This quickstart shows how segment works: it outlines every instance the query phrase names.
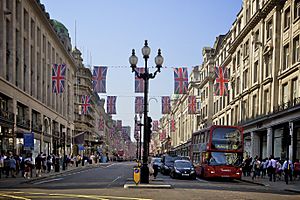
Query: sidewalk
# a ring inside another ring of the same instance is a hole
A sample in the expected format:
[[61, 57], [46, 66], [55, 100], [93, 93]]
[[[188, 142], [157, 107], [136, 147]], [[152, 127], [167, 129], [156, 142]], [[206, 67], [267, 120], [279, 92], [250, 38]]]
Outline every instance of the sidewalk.
[[280, 191], [288, 191], [293, 192], [300, 193], [300, 180], [293, 180], [291, 183], [290, 180], [288, 185], [287, 185], [284, 180], [279, 180], [275, 182], [273, 182], [269, 181], [269, 177], [261, 178], [257, 178], [253, 180], [252, 179], [251, 177], [247, 177], [243, 176], [241, 180], [241, 181], [249, 183], [251, 183], [264, 186], [267, 187], [271, 187], [269, 188], [274, 189]]
[[62, 174], [78, 170], [79, 171], [85, 169], [98, 167], [102, 165], [107, 165], [112, 163], [97, 163], [93, 164], [85, 163], [85, 165], [83, 167], [80, 163], [77, 168], [76, 165], [70, 166], [67, 167], [66, 170], [62, 170], [62, 167], [61, 167], [59, 172], [55, 172], [52, 169], [50, 173], [46, 172], [42, 173], [41, 177], [36, 177], [35, 169], [33, 169], [33, 173], [31, 178], [30, 179], [26, 179], [23, 177], [22, 176], [21, 172], [15, 177], [17, 178], [13, 178], [10, 176], [7, 178], [5, 178], [6, 176], [2, 174], [0, 181], [0, 188], [5, 188], [13, 186], [20, 184], [33, 182], [34, 181], [56, 176]]

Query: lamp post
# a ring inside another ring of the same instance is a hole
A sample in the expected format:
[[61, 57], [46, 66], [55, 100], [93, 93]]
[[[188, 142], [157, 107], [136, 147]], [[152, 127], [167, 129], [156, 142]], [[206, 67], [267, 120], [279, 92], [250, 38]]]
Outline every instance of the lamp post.
[[[136, 159], [139, 160], [139, 140], [137, 136], [136, 140], [137, 138], [137, 144], [136, 155]], [[135, 131], [137, 131], [136, 128], [137, 124], [138, 126], [137, 121], [137, 116], [136, 114], [134, 118], [135, 122]]]
[[149, 147], [150, 137], [150, 133], [147, 121], [148, 119], [148, 83], [149, 79], [154, 79], [157, 73], [160, 72], [164, 59], [161, 55], [161, 51], [162, 50], [158, 49], [158, 54], [155, 58], [156, 68], [157, 68], [155, 72], [153, 74], [148, 72], [147, 61], [148, 61], [151, 50], [148, 45], [148, 43], [146, 39], [142, 51], [143, 57], [145, 61], [145, 69], [144, 73], [138, 73], [136, 69], [138, 60], [137, 56], [135, 55], [135, 51], [136, 50], [132, 49], [132, 54], [129, 59], [129, 63], [131, 64], [132, 72], [134, 72], [138, 78], [142, 78], [144, 81], [144, 128], [143, 159], [143, 163], [141, 169], [141, 183], [149, 183], [149, 174], [148, 161]]
[[139, 133], [139, 144], [140, 142], [139, 147], [139, 160], [141, 160], [141, 154], [142, 140], [142, 128], [143, 124], [141, 123], [142, 119], [142, 115], [140, 112], [139, 116], [140, 118], [139, 129], [140, 127], [139, 131], [140, 135]]

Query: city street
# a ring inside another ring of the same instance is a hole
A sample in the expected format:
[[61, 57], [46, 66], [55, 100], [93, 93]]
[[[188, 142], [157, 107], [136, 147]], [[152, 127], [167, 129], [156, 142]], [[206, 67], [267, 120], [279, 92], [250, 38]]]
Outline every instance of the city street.
[[20, 183], [8, 188], [3, 188], [4, 185], [1, 186], [0, 195], [0, 199], [77, 199], [184, 199], [205, 199], [209, 198], [214, 199], [265, 199], [269, 198], [276, 199], [299, 199], [300, 195], [292, 192], [277, 191], [271, 188], [240, 181], [216, 180], [204, 180], [200, 179], [194, 180], [182, 180], [172, 179], [168, 176], [164, 176], [159, 173], [158, 179], [163, 184], [170, 184], [173, 189], [152, 189], [148, 188], [142, 189], [124, 189], [124, 184], [132, 178], [132, 168], [135, 163], [131, 162], [118, 162], [107, 165], [99, 166], [95, 168], [89, 168], [78, 171], [67, 172], [63, 174], [33, 181], [26, 183]]

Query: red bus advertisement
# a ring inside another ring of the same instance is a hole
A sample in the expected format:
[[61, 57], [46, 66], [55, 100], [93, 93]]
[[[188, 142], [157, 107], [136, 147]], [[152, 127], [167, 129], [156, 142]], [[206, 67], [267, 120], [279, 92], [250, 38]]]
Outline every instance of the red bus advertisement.
[[196, 173], [199, 177], [210, 178], [224, 177], [228, 178], [237, 179], [241, 179], [242, 173], [240, 167], [241, 167], [243, 152], [243, 131], [241, 127], [231, 126], [221, 126], [215, 125], [210, 127], [196, 132], [192, 134], [191, 147], [191, 158], [193, 163], [195, 167]]

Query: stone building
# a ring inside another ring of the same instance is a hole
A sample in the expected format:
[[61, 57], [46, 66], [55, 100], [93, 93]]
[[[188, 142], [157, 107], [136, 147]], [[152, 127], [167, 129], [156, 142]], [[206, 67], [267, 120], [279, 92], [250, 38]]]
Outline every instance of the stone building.
[[[73, 84], [76, 68], [75, 63], [69, 48], [70, 40], [67, 30], [59, 38], [57, 33], [58, 27], [53, 25], [43, 5], [34, 0], [26, 1], [0, 1], [0, 92], [0, 150], [9, 151], [20, 153], [24, 150], [23, 133], [34, 133], [34, 148], [31, 150], [34, 157], [38, 152], [51, 153], [60, 153], [67, 150], [62, 147], [71, 146], [71, 140], [74, 130], [74, 97]], [[56, 94], [52, 92], [51, 68], [53, 64], [63, 64], [67, 65], [64, 93]]]

